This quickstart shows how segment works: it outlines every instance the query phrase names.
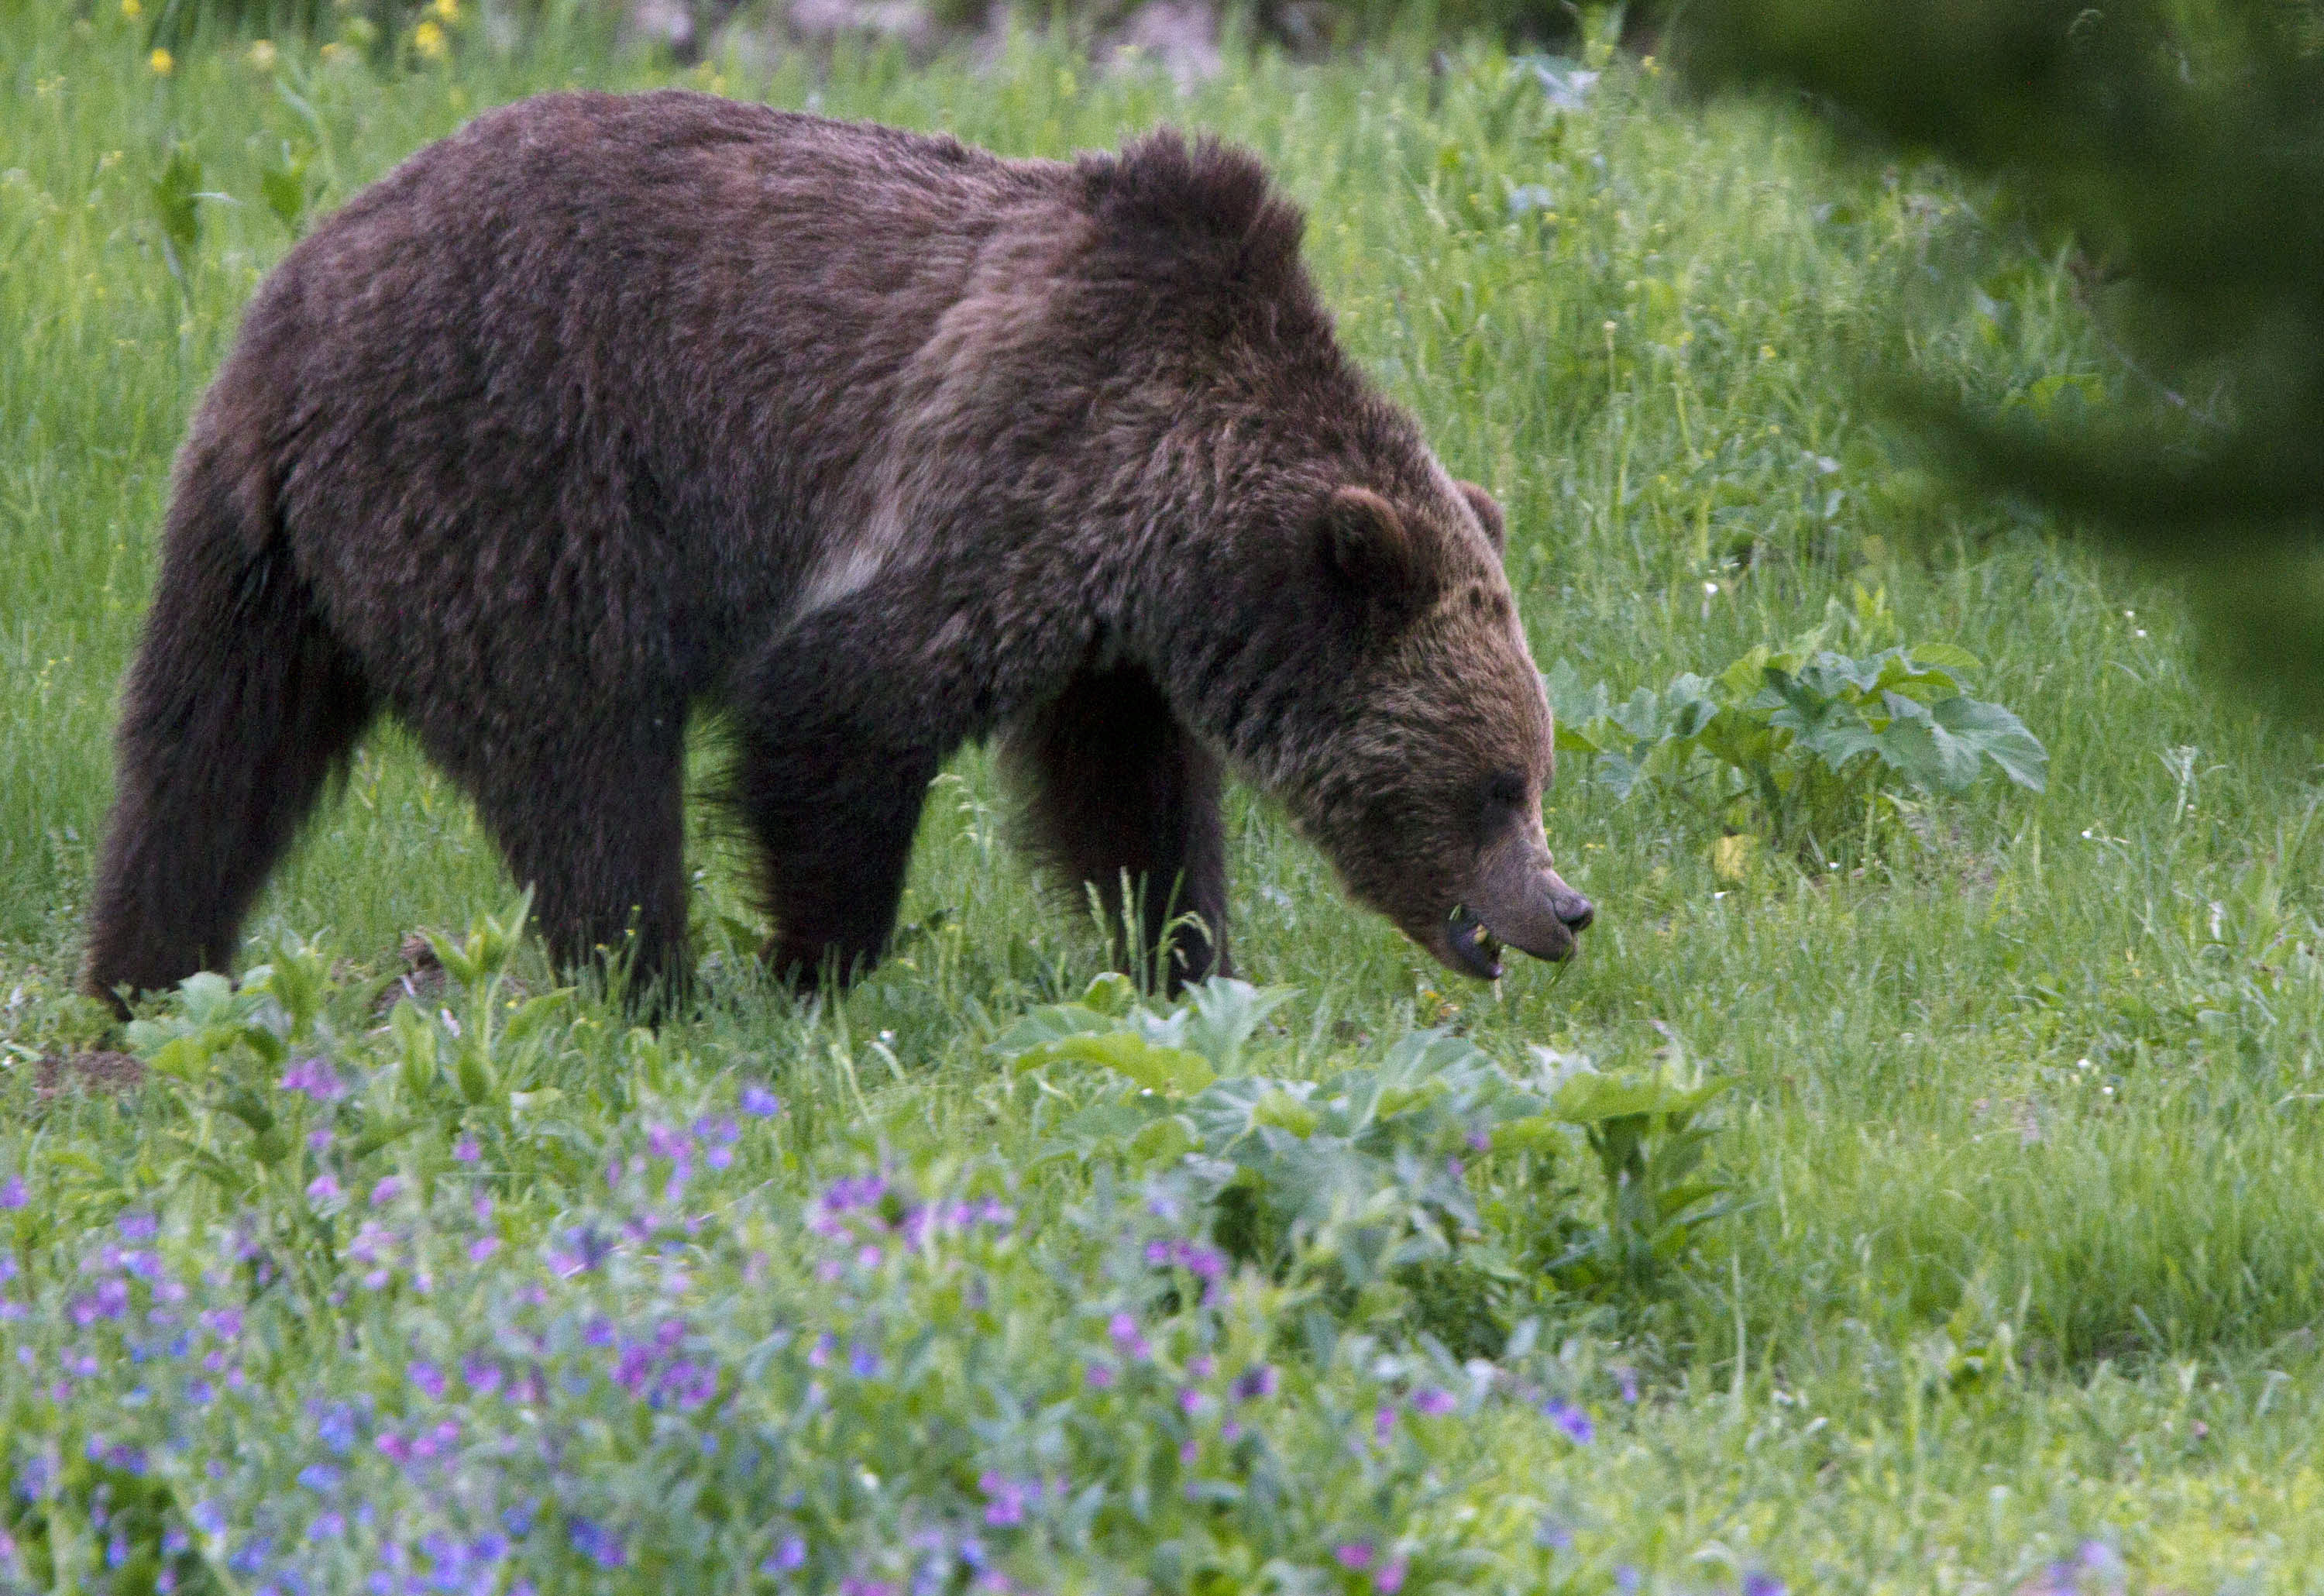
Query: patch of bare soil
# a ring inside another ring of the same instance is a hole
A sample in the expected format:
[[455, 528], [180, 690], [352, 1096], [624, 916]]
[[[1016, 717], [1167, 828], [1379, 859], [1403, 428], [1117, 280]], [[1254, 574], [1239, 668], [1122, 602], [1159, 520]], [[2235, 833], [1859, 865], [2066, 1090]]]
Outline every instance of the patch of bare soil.
[[127, 1094], [143, 1084], [150, 1072], [144, 1063], [132, 1055], [111, 1050], [90, 1050], [61, 1057], [51, 1056], [40, 1059], [35, 1067], [35, 1090], [40, 1098], [51, 1099], [69, 1089], [113, 1096]]

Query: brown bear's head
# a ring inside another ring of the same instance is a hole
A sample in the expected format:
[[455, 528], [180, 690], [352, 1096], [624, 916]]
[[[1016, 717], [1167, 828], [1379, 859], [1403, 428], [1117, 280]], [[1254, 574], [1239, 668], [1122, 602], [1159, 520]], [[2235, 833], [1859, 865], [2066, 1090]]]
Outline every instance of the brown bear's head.
[[1313, 685], [1332, 713], [1310, 719], [1296, 769], [1277, 784], [1305, 829], [1336, 864], [1352, 896], [1381, 912], [1452, 970], [1487, 980], [1499, 976], [1501, 943], [1552, 961], [1569, 956], [1593, 909], [1554, 872], [1540, 812], [1554, 771], [1553, 719], [1500, 564], [1502, 512], [1484, 489], [1452, 480], [1429, 459], [1426, 472], [1405, 473], [1401, 492], [1346, 484], [1323, 494], [1292, 541], [1307, 543], [1324, 612], [1338, 619], [1344, 681]]
[[1298, 254], [1304, 220], [1248, 152], [1164, 132], [1081, 165], [1093, 220], [1073, 313], [1092, 357], [1092, 383], [1124, 401], [1107, 433], [1116, 454], [1104, 476], [1128, 522], [1120, 546], [1141, 549], [1155, 525], [1181, 524], [1146, 603], [1130, 605], [1132, 640], [1181, 714], [1246, 774], [1285, 802], [1302, 828], [1333, 860], [1352, 896], [1382, 913], [1453, 971], [1496, 979], [1502, 942], [1551, 961], [1568, 957], [1593, 910], [1554, 870], [1539, 813], [1553, 771], [1552, 716], [1502, 569], [1503, 514], [1487, 492], [1447, 475], [1408, 414], [1377, 393], [1347, 359]]

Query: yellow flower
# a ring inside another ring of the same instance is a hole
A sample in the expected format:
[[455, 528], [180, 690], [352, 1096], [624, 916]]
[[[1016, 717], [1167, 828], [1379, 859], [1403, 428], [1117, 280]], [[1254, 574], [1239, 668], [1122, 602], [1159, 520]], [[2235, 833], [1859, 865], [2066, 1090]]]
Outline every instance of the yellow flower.
[[1760, 347], [1759, 354], [1762, 360], [1771, 360], [1776, 358], [1776, 350], [1770, 345], [1763, 344]]
[[141, 0], [121, 0], [121, 14], [126, 19], [134, 21], [142, 14]]
[[168, 77], [174, 69], [174, 58], [167, 49], [156, 48], [150, 53], [149, 65], [152, 72], [158, 76]]
[[443, 60], [447, 52], [447, 39], [442, 28], [435, 20], [424, 20], [415, 28], [411, 39], [413, 48], [422, 58], [433, 61]]
[[429, 9], [446, 24], [456, 23], [459, 17], [459, 0], [434, 0]]
[[261, 39], [253, 42], [248, 51], [246, 58], [250, 67], [262, 72], [272, 71], [277, 63], [278, 51], [269, 40]]

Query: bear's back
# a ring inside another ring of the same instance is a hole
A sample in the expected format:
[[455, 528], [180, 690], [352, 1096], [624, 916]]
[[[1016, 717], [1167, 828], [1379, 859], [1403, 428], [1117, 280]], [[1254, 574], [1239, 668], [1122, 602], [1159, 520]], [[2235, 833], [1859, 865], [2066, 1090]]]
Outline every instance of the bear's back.
[[[548, 631], [609, 671], [669, 676], [698, 692], [724, 668], [709, 641], [739, 635], [748, 617], [778, 610], [816, 559], [813, 529], [844, 512], [889, 420], [899, 375], [957, 298], [988, 238], [1038, 211], [1054, 218], [1076, 195], [1070, 166], [1004, 160], [948, 139], [777, 111], [678, 90], [639, 95], [555, 94], [487, 113], [365, 189], [297, 247], [253, 299], [238, 348], [214, 389], [204, 427], [262, 442], [281, 526], [343, 640], [383, 675], [506, 677], [486, 641], [510, 626]], [[637, 618], [625, 636], [608, 638], [606, 609]]]

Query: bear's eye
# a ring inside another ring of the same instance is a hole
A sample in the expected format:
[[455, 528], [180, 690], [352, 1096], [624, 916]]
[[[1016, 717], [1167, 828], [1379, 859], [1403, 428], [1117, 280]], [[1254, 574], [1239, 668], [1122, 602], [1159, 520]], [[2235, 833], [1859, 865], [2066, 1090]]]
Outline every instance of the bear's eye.
[[1526, 800], [1526, 785], [1522, 777], [1515, 771], [1500, 770], [1487, 777], [1484, 794], [1487, 807], [1493, 809], [1518, 809], [1524, 807]]

